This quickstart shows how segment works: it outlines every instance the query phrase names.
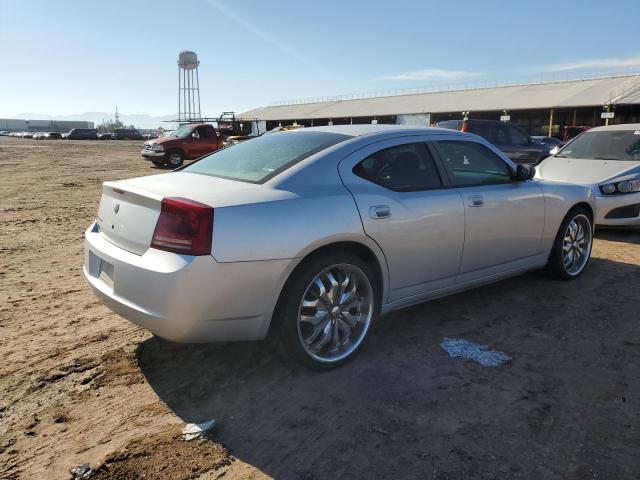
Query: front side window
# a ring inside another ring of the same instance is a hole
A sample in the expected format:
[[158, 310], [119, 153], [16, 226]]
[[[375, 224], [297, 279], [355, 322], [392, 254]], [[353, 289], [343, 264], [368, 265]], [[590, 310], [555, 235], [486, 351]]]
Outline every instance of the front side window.
[[347, 135], [328, 132], [299, 130], [290, 132], [280, 132], [269, 135], [264, 135], [249, 141], [239, 143], [231, 147], [219, 150], [184, 168], [183, 171], [202, 174], [234, 180], [262, 183], [266, 181], [306, 158], [331, 146], [351, 138]]
[[394, 191], [415, 191], [432, 189], [441, 187], [441, 180], [436, 167], [434, 161], [424, 143], [411, 143], [388, 148], [378, 151], [356, 165], [353, 170], [355, 174], [371, 182]]
[[511, 172], [507, 164], [497, 155], [482, 144], [469, 141], [443, 140], [434, 142], [453, 185], [458, 186], [486, 185], [512, 182]]

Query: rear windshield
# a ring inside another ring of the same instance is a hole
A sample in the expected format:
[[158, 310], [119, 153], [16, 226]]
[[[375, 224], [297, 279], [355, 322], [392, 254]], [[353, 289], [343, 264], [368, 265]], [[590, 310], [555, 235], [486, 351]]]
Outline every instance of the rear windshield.
[[608, 131], [588, 131], [577, 137], [558, 152], [555, 156], [560, 157], [587, 159], [610, 160], [633, 161], [640, 161], [640, 130], [610, 130]]
[[215, 152], [184, 168], [184, 171], [255, 183], [263, 183], [304, 159], [320, 151], [350, 138], [348, 135], [327, 132], [309, 131], [295, 131], [291, 132], [279, 132], [248, 140]]

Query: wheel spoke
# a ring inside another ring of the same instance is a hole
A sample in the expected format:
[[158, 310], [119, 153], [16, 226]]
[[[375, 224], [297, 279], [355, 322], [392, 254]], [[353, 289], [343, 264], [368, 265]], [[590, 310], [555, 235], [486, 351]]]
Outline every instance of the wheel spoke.
[[328, 313], [326, 310], [318, 309], [315, 314], [311, 315], [307, 315], [301, 314], [300, 317], [300, 321], [310, 323], [314, 326], [323, 321], [327, 317]]
[[356, 300], [358, 299], [355, 285], [355, 283], [351, 288], [343, 293], [340, 300], [340, 305], [344, 307], [345, 306], [350, 304]]
[[[316, 353], [320, 351], [331, 339], [332, 335], [332, 331], [333, 331], [331, 322], [327, 320], [326, 323], [322, 324], [323, 328], [320, 329], [321, 335], [318, 341], [311, 345], [310, 344], [310, 348]], [[313, 342], [308, 343], [314, 343]]]
[[310, 300], [303, 300], [302, 304], [302, 308], [317, 308], [318, 306], [319, 299], [317, 297], [316, 299]]
[[342, 319], [338, 319], [337, 324], [339, 328], [339, 331], [342, 332], [341, 340], [341, 344], [344, 346], [349, 340], [351, 333], [351, 329]]
[[332, 305], [334, 305], [338, 302], [340, 289], [340, 285], [331, 271], [326, 274], [327, 281], [328, 280], [330, 285], [330, 289], [328, 293], [328, 296], [330, 300]]
[[325, 329], [329, 321], [328, 319], [323, 322], [315, 326], [310, 335], [304, 340], [307, 345], [311, 345]]
[[570, 250], [564, 257], [564, 265], [567, 270], [573, 263], [574, 254], [573, 256], [573, 250]]
[[327, 308], [331, 308], [331, 299], [330, 299], [325, 287], [324, 283], [322, 282], [321, 278], [318, 277], [315, 281], [315, 285], [318, 287], [319, 291], [318, 298], [324, 303]]
[[350, 314], [350, 313], [346, 312], [342, 312], [341, 317], [342, 321], [348, 326], [352, 329], [355, 328], [356, 325], [359, 319], [359, 317], [355, 317]]
[[340, 332], [340, 327], [337, 321], [333, 323], [332, 328], [332, 333], [331, 346], [330, 350], [332, 351], [336, 351], [336, 352], [340, 349], [341, 345]]

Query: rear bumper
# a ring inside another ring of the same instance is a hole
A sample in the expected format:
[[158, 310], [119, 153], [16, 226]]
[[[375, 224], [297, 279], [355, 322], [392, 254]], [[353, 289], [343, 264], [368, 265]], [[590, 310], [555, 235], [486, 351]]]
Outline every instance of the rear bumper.
[[158, 152], [156, 151], [142, 150], [141, 152], [141, 156], [148, 160], [155, 159], [161, 159], [165, 157], [166, 152], [162, 151]]
[[[633, 212], [626, 213], [622, 210], [614, 211], [615, 210], [634, 205], [640, 204], [640, 193], [623, 194], [608, 196], [598, 196], [596, 199], [596, 217], [595, 224], [603, 226], [631, 226], [633, 227], [640, 226], [640, 217]], [[626, 215], [632, 215], [627, 217]]]
[[283, 283], [291, 260], [219, 263], [211, 256], [184, 256], [149, 248], [141, 257], [107, 242], [94, 223], [85, 233], [85, 253], [84, 276], [96, 295], [115, 313], [163, 338], [178, 342], [198, 342], [258, 340], [266, 336], [278, 294]]

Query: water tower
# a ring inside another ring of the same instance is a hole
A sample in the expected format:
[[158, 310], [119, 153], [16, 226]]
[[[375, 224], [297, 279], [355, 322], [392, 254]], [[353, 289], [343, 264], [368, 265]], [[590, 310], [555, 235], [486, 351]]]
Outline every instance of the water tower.
[[179, 98], [178, 121], [192, 121], [201, 119], [198, 67], [199, 63], [196, 52], [191, 51], [183, 51], [179, 53], [177, 64], [179, 68]]

